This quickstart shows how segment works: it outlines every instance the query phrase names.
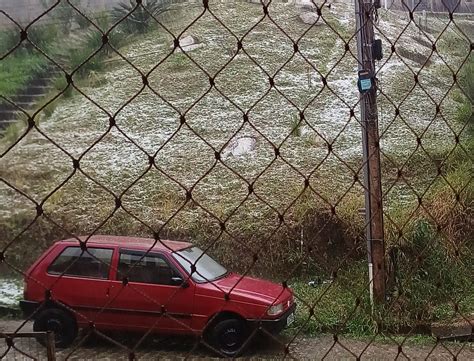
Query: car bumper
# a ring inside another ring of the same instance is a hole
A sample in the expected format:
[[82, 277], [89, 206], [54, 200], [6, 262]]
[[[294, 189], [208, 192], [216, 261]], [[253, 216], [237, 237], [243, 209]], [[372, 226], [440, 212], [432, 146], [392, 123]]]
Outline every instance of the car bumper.
[[272, 334], [277, 334], [281, 332], [284, 328], [288, 326], [289, 320], [293, 319], [294, 322], [294, 316], [296, 308], [296, 303], [293, 303], [279, 318], [270, 320], [266, 319], [258, 320], [250, 320], [250, 322], [254, 324], [254, 326], [261, 330], [263, 330]]
[[38, 308], [40, 305], [40, 303], [38, 302], [23, 300], [22, 299], [19, 303], [20, 309], [22, 310], [24, 318], [29, 318]]

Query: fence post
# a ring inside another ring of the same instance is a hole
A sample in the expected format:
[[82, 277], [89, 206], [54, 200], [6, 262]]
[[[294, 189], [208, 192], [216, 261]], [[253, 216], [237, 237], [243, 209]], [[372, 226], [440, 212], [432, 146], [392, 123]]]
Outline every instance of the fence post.
[[46, 335], [47, 353], [47, 357], [48, 361], [54, 361], [56, 360], [55, 355], [55, 339], [54, 332], [50, 331], [48, 331]]
[[372, 81], [371, 89], [360, 94], [360, 108], [362, 127], [363, 159], [364, 172], [366, 233], [368, 257], [370, 294], [372, 304], [382, 304], [385, 300], [385, 256], [382, 197], [378, 124], [378, 119], [376, 99], [375, 74], [375, 64], [372, 52], [372, 45], [374, 41], [374, 28], [373, 23], [374, 19], [375, 3], [379, 0], [355, 0], [355, 7], [359, 71], [367, 71]]

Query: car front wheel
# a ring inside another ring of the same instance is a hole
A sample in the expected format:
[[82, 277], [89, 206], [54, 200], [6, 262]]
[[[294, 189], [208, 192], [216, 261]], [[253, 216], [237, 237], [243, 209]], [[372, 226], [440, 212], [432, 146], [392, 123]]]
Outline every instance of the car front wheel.
[[[55, 347], [62, 348], [70, 346], [76, 337], [78, 332], [76, 321], [68, 312], [55, 308], [51, 308], [43, 311], [36, 317], [33, 326], [33, 330], [36, 332], [45, 332], [50, 331], [54, 332], [55, 340]], [[38, 341], [45, 346], [45, 342], [44, 338], [38, 338]]]
[[244, 321], [237, 319], [226, 319], [217, 323], [212, 330], [212, 342], [215, 348], [222, 354], [228, 357], [234, 357], [241, 353], [244, 343], [247, 341], [248, 333], [246, 325]]

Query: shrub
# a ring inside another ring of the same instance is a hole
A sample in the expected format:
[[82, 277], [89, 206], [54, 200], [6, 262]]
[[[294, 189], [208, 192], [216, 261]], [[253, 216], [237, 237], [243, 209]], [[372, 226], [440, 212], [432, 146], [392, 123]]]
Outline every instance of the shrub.
[[86, 48], [76, 48], [70, 51], [68, 62], [72, 71], [77, 70], [76, 73], [81, 77], [85, 77], [89, 72], [94, 71], [98, 71], [102, 70], [104, 66], [103, 63], [103, 51], [101, 51], [88, 60], [83, 65], [83, 62], [96, 50], [88, 51], [92, 49]]
[[300, 119], [296, 116], [294, 117], [293, 118], [291, 124], [291, 135], [297, 137], [301, 136], [302, 134], [302, 128], [303, 122], [299, 120]]
[[26, 122], [21, 119], [16, 122], [11, 124], [10, 124], [5, 128], [1, 130], [0, 131], [2, 142], [4, 145], [8, 146], [14, 143], [20, 136], [25, 130], [27, 126]]
[[460, 74], [460, 78], [459, 85], [467, 99], [466, 100], [464, 106], [461, 107], [459, 111], [458, 117], [461, 122], [465, 123], [467, 122], [471, 132], [474, 125], [474, 117], [472, 111], [472, 105], [474, 101], [474, 61], [471, 56], [468, 61], [464, 65], [461, 70]]
[[472, 101], [474, 101], [474, 61], [472, 60], [471, 60], [464, 65], [462, 73], [461, 81], [461, 85], [464, 90], [466, 94], [470, 99]]
[[108, 13], [106, 12], [101, 12], [97, 14], [97, 15], [93, 20], [94, 24], [105, 33], [109, 30], [112, 25], [112, 20]]
[[[75, 12], [73, 16], [74, 22], [78, 25], [80, 29], [84, 30], [90, 27], [91, 25], [90, 21], [79, 13], [77, 12]], [[89, 15], [86, 11], [85, 15], [89, 18], [90, 18], [90, 13]]]
[[57, 78], [54, 83], [54, 87], [58, 92], [64, 90], [63, 95], [63, 97], [68, 98], [72, 96], [73, 87], [72, 86], [68, 86], [68, 84], [65, 77], [63, 76], [61, 76]]
[[[153, 17], [157, 17], [169, 10], [170, 3], [168, 1], [160, 0], [144, 0], [141, 5], [137, 7], [134, 1], [130, 0], [129, 3], [121, 3], [113, 9], [112, 14], [114, 22], [122, 20], [120, 26], [123, 31], [128, 34], [132, 34], [137, 33], [142, 34], [150, 30], [156, 23]], [[131, 14], [125, 19], [123, 18], [129, 14]]]
[[398, 240], [397, 230], [388, 228], [388, 245], [392, 247], [392, 252], [395, 256], [398, 279], [390, 312], [386, 322], [399, 328], [404, 326], [415, 327], [419, 324], [428, 323], [438, 320], [459, 317], [459, 313], [466, 316], [474, 311], [474, 289], [472, 268], [474, 249], [474, 245], [470, 240], [474, 239], [473, 215], [474, 205], [474, 191], [472, 162], [469, 156], [474, 148], [473, 133], [472, 97], [474, 96], [474, 76], [473, 61], [466, 63], [459, 75], [459, 83], [466, 97], [462, 101], [457, 113], [457, 122], [464, 127], [467, 123], [461, 138], [461, 146], [457, 146], [443, 165], [443, 177], [439, 177], [424, 198], [424, 208], [417, 211], [408, 208], [392, 212], [391, 219], [396, 219], [400, 225], [405, 223], [403, 244], [398, 243], [398, 247], [394, 247], [394, 240]]
[[[77, 74], [81, 77], [85, 77], [90, 71], [98, 71], [103, 69], [103, 60], [106, 54], [105, 45], [101, 50], [102, 44], [102, 34], [96, 30], [91, 29], [83, 35], [83, 37], [78, 40], [75, 45], [69, 49], [67, 54], [65, 55], [67, 64], [72, 71], [77, 70]], [[100, 49], [93, 57], [87, 60], [96, 50]]]
[[17, 45], [20, 41], [20, 31], [16, 29], [8, 29], [1, 32], [0, 33], [0, 56], [3, 55], [9, 51]]
[[[65, 56], [67, 65], [69, 66], [71, 70], [78, 68], [77, 73], [79, 76], [83, 78], [91, 72], [100, 72], [104, 67], [104, 58], [114, 53], [113, 48], [117, 49], [125, 44], [128, 40], [128, 36], [125, 34], [115, 29], [108, 34], [108, 43], [103, 46], [103, 34], [95, 28], [91, 27], [88, 31], [84, 33], [80, 39], [78, 39], [76, 45], [70, 48]], [[97, 25], [105, 32], [108, 27], [108, 20], [103, 18]], [[81, 64], [94, 53], [96, 54], [85, 63]], [[95, 53], [99, 49], [101, 50]]]
[[173, 71], [180, 71], [185, 69], [190, 63], [190, 61], [185, 54], [175, 52], [175, 53], [171, 55], [166, 63], [170, 70]]
[[60, 32], [58, 27], [53, 24], [48, 24], [46, 25], [38, 25], [30, 27], [27, 31], [28, 39], [29, 41], [23, 43], [26, 49], [31, 51], [35, 51], [32, 43], [42, 50], [46, 51], [50, 50], [54, 47], [54, 43], [58, 41], [58, 37]]
[[473, 308], [472, 300], [468, 302], [464, 302], [474, 290], [469, 274], [469, 252], [461, 251], [460, 256], [454, 257], [443, 243], [434, 226], [427, 219], [420, 218], [415, 223], [413, 228], [407, 236], [410, 242], [397, 256], [398, 278], [398, 289], [390, 308], [388, 323], [399, 329], [404, 326], [415, 327], [421, 324], [427, 324], [442, 318], [455, 316], [453, 301], [460, 303], [460, 312], [472, 312]]
[[[42, 4], [44, 8], [52, 8], [51, 14], [55, 19], [59, 20], [58, 22], [60, 25], [62, 34], [68, 35], [71, 29], [73, 21], [76, 20], [76, 14], [80, 16], [74, 8], [65, 1], [58, 2], [57, 0], [41, 0]], [[71, 4], [75, 6], [79, 5], [80, 0], [69, 0]]]
[[[112, 20], [106, 12], [99, 14], [94, 23], [101, 29], [103, 33], [107, 33], [108, 39], [108, 44], [104, 47], [105, 53], [109, 56], [114, 52], [112, 47], [116, 49], [121, 47], [127, 44], [130, 39], [129, 34], [124, 33], [119, 27], [117, 27], [108, 32], [112, 26]], [[98, 34], [95, 34], [96, 37]]]
[[21, 89], [37, 74], [43, 71], [48, 61], [44, 56], [36, 52], [25, 56], [22, 52], [18, 53], [15, 52], [4, 59], [0, 62], [0, 94], [10, 97], [14, 96]]

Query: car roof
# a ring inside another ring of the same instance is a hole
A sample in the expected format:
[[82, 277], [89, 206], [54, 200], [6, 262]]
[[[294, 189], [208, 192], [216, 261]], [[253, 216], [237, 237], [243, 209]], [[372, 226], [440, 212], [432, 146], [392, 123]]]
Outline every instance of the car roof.
[[[125, 236], [94, 235], [89, 238], [86, 236], [77, 237], [82, 241], [87, 241], [87, 246], [117, 246], [129, 249], [146, 250], [153, 246], [152, 250], [167, 251], [178, 251], [192, 246], [192, 243], [178, 241], [164, 240], [156, 241], [156, 239]], [[63, 244], [71, 244], [78, 245], [79, 241], [75, 238], [65, 239], [56, 243]]]

